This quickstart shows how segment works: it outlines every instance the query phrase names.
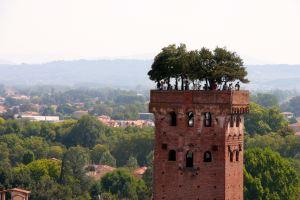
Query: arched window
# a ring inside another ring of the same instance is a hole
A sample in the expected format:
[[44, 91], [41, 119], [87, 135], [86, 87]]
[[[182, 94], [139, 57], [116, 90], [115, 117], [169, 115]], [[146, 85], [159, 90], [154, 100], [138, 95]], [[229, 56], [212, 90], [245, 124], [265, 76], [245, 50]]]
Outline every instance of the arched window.
[[193, 167], [193, 153], [190, 151], [188, 151], [186, 155], [186, 167], [190, 168]]
[[234, 117], [235, 116], [231, 115], [230, 122], [230, 127], [234, 127]]
[[241, 120], [240, 116], [238, 115], [236, 118], [236, 127], [239, 127]]
[[236, 161], [239, 161], [239, 151], [236, 151]]
[[212, 121], [211, 117], [211, 113], [210, 112], [206, 112], [205, 114], [204, 112], [204, 126], [207, 127], [211, 127]]
[[188, 124], [188, 127], [193, 127], [194, 125], [194, 116], [193, 112], [188, 112], [187, 115], [188, 122], [187, 120]]
[[170, 113], [170, 126], [176, 126], [177, 124], [177, 116], [175, 112], [174, 111]]
[[212, 155], [210, 151], [206, 151], [204, 154], [204, 156], [203, 161], [206, 162], [211, 162], [212, 160]]
[[169, 151], [168, 160], [171, 161], [176, 161], [176, 151], [175, 150], [171, 150]]

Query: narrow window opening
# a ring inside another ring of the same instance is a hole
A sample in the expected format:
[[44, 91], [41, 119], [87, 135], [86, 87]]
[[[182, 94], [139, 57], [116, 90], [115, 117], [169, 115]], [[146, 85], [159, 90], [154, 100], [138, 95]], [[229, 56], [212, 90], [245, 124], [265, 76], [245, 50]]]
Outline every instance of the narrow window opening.
[[236, 127], [239, 127], [240, 125], [241, 119], [239, 115], [236, 117]]
[[194, 116], [193, 112], [189, 112], [187, 113], [188, 123], [188, 127], [193, 127], [194, 125]]
[[170, 125], [172, 126], [176, 126], [177, 124], [177, 116], [175, 112], [171, 112], [170, 115]]
[[236, 161], [239, 161], [239, 151], [236, 151]]
[[230, 151], [230, 162], [233, 162], [233, 152]]
[[168, 145], [164, 143], [162, 145], [162, 149], [165, 150], [167, 149]]
[[204, 126], [207, 127], [211, 127], [212, 122], [211, 117], [211, 113], [210, 112], [206, 112], [205, 114], [204, 112]]
[[188, 151], [186, 155], [186, 167], [188, 168], [192, 168], [193, 166], [193, 153], [190, 151]]
[[230, 122], [230, 127], [234, 127], [234, 117], [235, 116], [231, 115]]
[[212, 155], [210, 151], [206, 151], [204, 154], [204, 162], [211, 162], [212, 160]]
[[176, 161], [176, 151], [175, 150], [171, 150], [169, 151], [168, 160], [171, 161]]

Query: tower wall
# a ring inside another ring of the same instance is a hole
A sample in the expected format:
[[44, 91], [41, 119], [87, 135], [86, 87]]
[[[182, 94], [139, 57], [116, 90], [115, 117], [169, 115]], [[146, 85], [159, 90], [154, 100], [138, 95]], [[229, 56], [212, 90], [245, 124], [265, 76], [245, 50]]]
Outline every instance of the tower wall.
[[[151, 90], [149, 110], [155, 115], [155, 142], [154, 165], [154, 199], [187, 200], [191, 199], [196, 200], [243, 199], [243, 114], [248, 112], [249, 94], [247, 91], [165, 91]], [[212, 162], [204, 162], [204, 154], [208, 152], [211, 154]], [[193, 113], [193, 126], [189, 127], [188, 122], [188, 113]], [[188, 153], [192, 153], [193, 166], [187, 166]], [[170, 160], [169, 154], [172, 149], [176, 152], [176, 160]], [[172, 126], [172, 115], [173, 111], [176, 115], [176, 126]], [[206, 127], [207, 117], [206, 113], [210, 113], [210, 117], [211, 126]]]

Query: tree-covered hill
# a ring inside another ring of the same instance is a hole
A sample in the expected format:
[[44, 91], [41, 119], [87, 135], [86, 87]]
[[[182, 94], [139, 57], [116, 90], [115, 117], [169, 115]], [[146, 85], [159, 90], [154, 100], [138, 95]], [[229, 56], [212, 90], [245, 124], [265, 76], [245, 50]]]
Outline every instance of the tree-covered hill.
[[[18, 65], [0, 64], [1, 75], [0, 78], [0, 83], [15, 85], [35, 85], [39, 84], [44, 85], [76, 85], [81, 84], [102, 86], [107, 87], [134, 88], [139, 85], [149, 88], [155, 85], [148, 80], [147, 73], [151, 66], [152, 60], [133, 60], [120, 59], [118, 60], [86, 60], [64, 61], [60, 61], [38, 64], [22, 64]], [[300, 89], [300, 85], [298, 80], [300, 80], [300, 65], [286, 65], [246, 65], [248, 73], [248, 78], [251, 82], [247, 87], [254, 89], [274, 89], [278, 88], [285, 89]]]

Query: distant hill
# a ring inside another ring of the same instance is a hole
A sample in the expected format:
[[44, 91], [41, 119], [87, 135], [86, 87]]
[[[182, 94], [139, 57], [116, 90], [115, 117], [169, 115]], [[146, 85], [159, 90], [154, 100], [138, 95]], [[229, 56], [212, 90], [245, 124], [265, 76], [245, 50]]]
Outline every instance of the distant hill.
[[[65, 85], [72, 86], [81, 84], [107, 87], [116, 87], [126, 89], [126, 88], [131, 89], [141, 86], [147, 88], [152, 87], [153, 83], [147, 78], [147, 73], [151, 66], [152, 60], [117, 59], [118, 60], [86, 60], [64, 61], [59, 61], [41, 64], [22, 64], [18, 65], [4, 64], [0, 64], [0, 83], [11, 85]], [[278, 88], [285, 89], [296, 89], [300, 90], [300, 65], [252, 65], [247, 67], [249, 78], [251, 82], [247, 87], [253, 89], [274, 89]]]
[[74, 61], [59, 61], [41, 64], [32, 64], [10, 65], [0, 65], [0, 83], [16, 85], [35, 85], [39, 84], [46, 85], [69, 85], [71, 86], [80, 84], [89, 85], [94, 85], [106, 87], [132, 88], [138, 85], [146, 86], [150, 87], [152, 83], [147, 79], [147, 73], [152, 61], [148, 60], [78, 60]]
[[251, 82], [248, 86], [252, 89], [262, 89], [266, 90], [271, 89], [293, 89], [300, 90], [300, 65], [286, 65], [282, 64], [280, 65], [257, 65], [247, 66], [248, 76], [248, 77]]

